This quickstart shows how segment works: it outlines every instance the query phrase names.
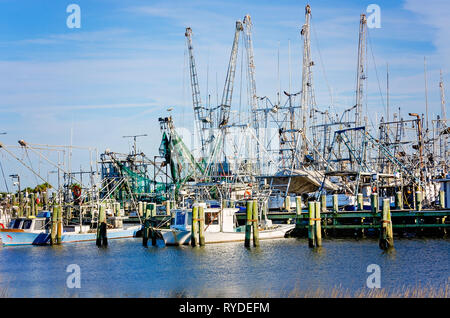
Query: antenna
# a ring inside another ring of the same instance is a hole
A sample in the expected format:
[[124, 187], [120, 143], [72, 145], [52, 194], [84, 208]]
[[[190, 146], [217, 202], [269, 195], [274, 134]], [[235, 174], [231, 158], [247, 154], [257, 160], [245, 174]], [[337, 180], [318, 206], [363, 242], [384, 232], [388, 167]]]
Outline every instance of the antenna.
[[428, 129], [428, 93], [427, 76], [426, 61], [426, 57], [424, 57], [424, 71], [425, 89], [425, 94], [426, 118], [425, 125], [426, 123], [426, 132]]
[[136, 144], [136, 139], [139, 137], [143, 137], [148, 135], [146, 134], [142, 134], [140, 135], [124, 136], [121, 137], [126, 138], [132, 138], [134, 139], [133, 154], [134, 155], [138, 154], [137, 153]]

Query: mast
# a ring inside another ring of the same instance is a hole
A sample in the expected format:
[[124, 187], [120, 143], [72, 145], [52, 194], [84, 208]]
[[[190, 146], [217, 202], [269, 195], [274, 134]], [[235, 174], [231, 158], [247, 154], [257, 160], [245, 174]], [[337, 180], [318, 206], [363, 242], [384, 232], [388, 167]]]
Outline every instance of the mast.
[[252, 125], [255, 130], [256, 135], [258, 140], [257, 145], [256, 153], [257, 157], [257, 166], [260, 167], [260, 153], [261, 151], [259, 142], [260, 138], [259, 122], [258, 117], [258, 102], [256, 90], [255, 68], [252, 35], [252, 23], [250, 15], [247, 14], [244, 18], [243, 21], [244, 32], [243, 32], [247, 58], [247, 68], [249, 83], [250, 102], [252, 119]]
[[367, 20], [365, 14], [361, 14], [360, 20], [359, 35], [358, 52], [357, 75], [356, 100], [355, 123], [355, 127], [361, 126], [362, 122], [362, 103], [364, 91], [364, 82], [366, 79], [366, 75], [365, 68], [366, 59], [365, 52], [366, 54], [367, 34]]
[[448, 172], [447, 171], [447, 135], [443, 133], [446, 128], [447, 130], [446, 111], [444, 81], [443, 83], [442, 69], [440, 72], [440, 79], [439, 86], [440, 90], [441, 108], [441, 113], [440, 126], [439, 124], [440, 131], [438, 131], [440, 143], [440, 155], [443, 166], [444, 173]]
[[237, 54], [238, 49], [239, 35], [243, 29], [242, 22], [236, 20], [235, 34], [231, 53], [228, 68], [224, 89], [222, 97], [222, 101], [220, 107], [219, 128], [223, 127], [228, 123], [231, 105], [235, 75]]
[[204, 158], [206, 155], [206, 149], [205, 130], [207, 127], [208, 119], [203, 112], [204, 108], [202, 105], [197, 71], [194, 57], [192, 41], [192, 30], [189, 26], [186, 30], [185, 34], [189, 55], [189, 62], [190, 78], [192, 94], [193, 106], [195, 118], [195, 124], [200, 138], [201, 144], [201, 153]]
[[[310, 40], [310, 27], [311, 9], [309, 5], [306, 5], [305, 10], [305, 23], [302, 28], [301, 33], [303, 37], [304, 47], [303, 53], [302, 76], [302, 94], [301, 99], [302, 121], [302, 129], [305, 136], [307, 132], [307, 117], [309, 105], [311, 103], [312, 81], [312, 70], [313, 62], [311, 61]], [[307, 143], [304, 141], [302, 144], [302, 152], [303, 158], [307, 153]]]
[[427, 76], [426, 59], [426, 57], [424, 57], [424, 73], [425, 91], [425, 102], [426, 112], [425, 117], [426, 115], [425, 124], [425, 131], [428, 132], [428, 121], [429, 123], [428, 116], [428, 91]]

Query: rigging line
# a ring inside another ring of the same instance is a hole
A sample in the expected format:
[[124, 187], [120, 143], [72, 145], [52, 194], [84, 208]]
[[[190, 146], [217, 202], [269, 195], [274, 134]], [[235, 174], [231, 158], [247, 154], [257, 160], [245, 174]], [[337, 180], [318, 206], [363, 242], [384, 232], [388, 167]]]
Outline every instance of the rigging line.
[[[378, 84], [379, 91], [381, 98], [382, 104], [385, 112], [387, 111], [386, 106], [384, 101], [384, 97], [382, 92], [379, 78], [376, 63], [375, 58], [374, 56], [372, 42], [369, 30], [367, 30], [368, 37], [369, 41], [370, 50], [371, 50], [372, 59], [374, 64], [375, 72]], [[374, 128], [375, 130], [375, 127]]]
[[[24, 148], [27, 158], [31, 168], [34, 170], [33, 165], [32, 167], [32, 163], [27, 150], [28, 149]], [[36, 176], [34, 174], [35, 181], [36, 179], [36, 184], [39, 184], [39, 182]]]
[[[245, 50], [241, 49], [241, 64], [240, 68], [241, 68], [240, 80], [240, 84], [239, 101], [239, 109], [238, 118], [238, 122], [241, 123], [241, 114], [242, 108], [241, 110], [242, 102], [242, 91], [243, 73], [243, 62], [244, 60], [243, 55], [244, 51]], [[244, 42], [244, 37], [242, 37], [240, 42]], [[243, 47], [245, 43], [244, 43], [240, 45]]]
[[6, 189], [9, 194], [9, 189], [8, 187], [6, 178], [4, 173], [3, 166], [0, 160], [0, 166], [2, 173], [6, 188]]
[[322, 70], [326, 85], [327, 85], [328, 91], [330, 95], [330, 103], [332, 107], [333, 105], [333, 98], [332, 91], [327, 78], [325, 69], [322, 57], [318, 39], [316, 32], [315, 27], [313, 27], [313, 18], [311, 14], [310, 26], [311, 24], [311, 29], [313, 30], [314, 42], [315, 42], [319, 57], [319, 58], [321, 65]]

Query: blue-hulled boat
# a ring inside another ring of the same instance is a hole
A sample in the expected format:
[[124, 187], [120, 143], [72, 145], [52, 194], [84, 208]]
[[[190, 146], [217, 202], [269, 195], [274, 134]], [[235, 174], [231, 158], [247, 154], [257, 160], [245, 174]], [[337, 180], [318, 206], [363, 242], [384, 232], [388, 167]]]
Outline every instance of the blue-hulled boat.
[[[21, 245], [45, 245], [50, 244], [51, 228], [51, 212], [41, 212], [37, 217], [23, 218], [17, 218], [12, 220], [8, 228], [4, 229], [0, 229], [0, 234], [1, 244], [6, 246]], [[69, 225], [63, 227], [61, 239], [61, 243], [70, 243], [88, 241], [95, 241], [97, 229], [89, 225]], [[141, 229], [142, 225], [123, 225], [123, 222], [113, 222], [117, 226], [107, 230], [107, 238], [111, 239], [128, 238], [135, 237], [137, 232]]]

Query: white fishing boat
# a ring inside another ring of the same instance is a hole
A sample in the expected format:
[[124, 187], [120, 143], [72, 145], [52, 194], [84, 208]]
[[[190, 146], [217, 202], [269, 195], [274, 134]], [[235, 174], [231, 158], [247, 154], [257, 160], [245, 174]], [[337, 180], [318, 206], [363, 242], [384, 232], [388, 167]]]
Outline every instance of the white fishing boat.
[[[0, 245], [8, 246], [23, 245], [46, 245], [50, 244], [51, 228], [51, 212], [42, 212], [36, 217], [21, 217], [13, 219], [8, 227], [0, 230]], [[92, 227], [97, 223], [86, 225], [69, 225], [63, 227], [61, 239], [61, 243], [69, 243], [89, 241], [96, 241], [97, 229]], [[111, 223], [113, 223], [107, 231], [107, 239], [131, 238], [136, 236], [137, 232], [141, 229], [141, 225], [124, 225], [121, 219], [113, 219]]]
[[[245, 226], [240, 226], [237, 224], [236, 213], [240, 210], [237, 208], [208, 208], [204, 207], [205, 215], [205, 226], [204, 230], [205, 242], [207, 244], [233, 242], [245, 241]], [[192, 211], [185, 209], [178, 209], [173, 211], [171, 224], [169, 229], [161, 229], [159, 230], [166, 245], [186, 245], [190, 243], [191, 235]], [[293, 224], [274, 224], [269, 220], [263, 220], [259, 226], [259, 236], [260, 240], [284, 238], [287, 231], [292, 229], [296, 226]]]

